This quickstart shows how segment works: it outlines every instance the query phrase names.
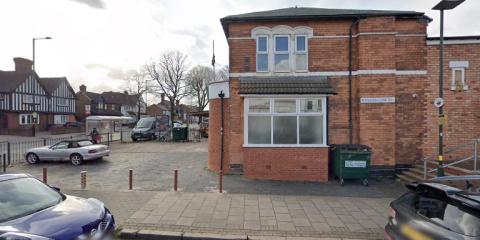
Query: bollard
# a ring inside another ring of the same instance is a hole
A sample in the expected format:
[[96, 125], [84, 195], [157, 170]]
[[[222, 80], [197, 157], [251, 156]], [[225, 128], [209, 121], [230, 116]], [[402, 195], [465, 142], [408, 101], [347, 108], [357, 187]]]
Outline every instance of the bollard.
[[82, 190], [86, 188], [86, 180], [87, 182], [86, 177], [87, 171], [82, 171], [80, 172], [81, 176], [81, 188]]
[[47, 183], [47, 169], [45, 166], [43, 169], [43, 181], [46, 185]]
[[133, 184], [133, 170], [131, 169], [129, 169], [129, 190], [132, 190]]
[[6, 173], [6, 154], [3, 154], [3, 165], [2, 163], [3, 168], [3, 172]]
[[222, 193], [223, 193], [223, 172], [224, 171], [220, 170], [219, 179], [219, 192]]
[[174, 191], [177, 192], [178, 186], [178, 170], [174, 170]]

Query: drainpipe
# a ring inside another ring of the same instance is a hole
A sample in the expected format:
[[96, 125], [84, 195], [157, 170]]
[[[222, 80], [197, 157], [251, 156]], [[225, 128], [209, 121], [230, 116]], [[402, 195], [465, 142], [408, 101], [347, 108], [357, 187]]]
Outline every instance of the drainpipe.
[[349, 80], [348, 84], [349, 104], [349, 144], [353, 144], [353, 105], [352, 100], [353, 102], [352, 95], [352, 82], [353, 62], [353, 55], [352, 50], [353, 52], [353, 45], [352, 47], [353, 41], [353, 27], [361, 21], [360, 17], [353, 22], [352, 23], [349, 29]]

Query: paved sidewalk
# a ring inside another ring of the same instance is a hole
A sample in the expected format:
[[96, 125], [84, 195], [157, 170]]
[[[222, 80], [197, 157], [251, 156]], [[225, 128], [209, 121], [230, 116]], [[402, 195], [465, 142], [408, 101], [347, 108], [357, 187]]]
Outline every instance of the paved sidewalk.
[[256, 237], [269, 236], [273, 239], [292, 236], [299, 237], [363, 239], [383, 239], [383, 228], [386, 223], [389, 202], [394, 199], [388, 198], [334, 197], [320, 196], [295, 196], [235, 194], [167, 192], [157, 192], [153, 198], [131, 216], [123, 225], [125, 230], [133, 234], [152, 233], [148, 231], [173, 232], [177, 234], [197, 234], [202, 233], [226, 235], [247, 236], [250, 240]]

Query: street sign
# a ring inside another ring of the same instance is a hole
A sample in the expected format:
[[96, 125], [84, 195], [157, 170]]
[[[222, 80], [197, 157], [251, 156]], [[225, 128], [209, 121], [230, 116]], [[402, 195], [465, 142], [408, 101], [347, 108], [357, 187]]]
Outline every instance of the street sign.
[[372, 104], [389, 103], [395, 103], [396, 101], [395, 97], [374, 97], [370, 98], [362, 98], [360, 99], [360, 103], [365, 104]]

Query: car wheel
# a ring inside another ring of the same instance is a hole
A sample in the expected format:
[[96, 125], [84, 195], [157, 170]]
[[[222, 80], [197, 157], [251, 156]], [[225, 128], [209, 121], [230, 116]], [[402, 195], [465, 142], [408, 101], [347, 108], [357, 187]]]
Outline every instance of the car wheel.
[[70, 160], [73, 165], [77, 166], [81, 164], [83, 160], [83, 157], [79, 154], [73, 154], [70, 156]]
[[132, 138], [132, 141], [135, 142], [138, 140], [136, 138]]
[[39, 160], [38, 156], [34, 153], [29, 153], [26, 158], [27, 162], [30, 164], [36, 164], [40, 161]]

